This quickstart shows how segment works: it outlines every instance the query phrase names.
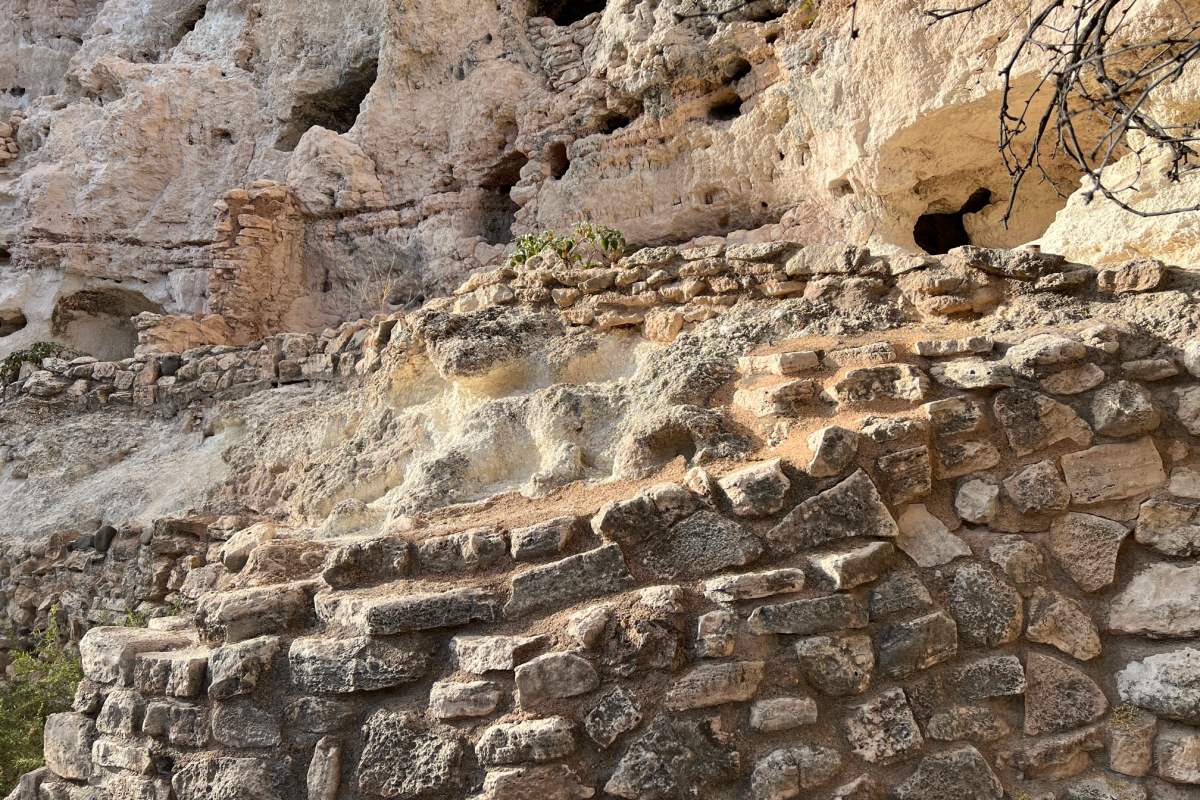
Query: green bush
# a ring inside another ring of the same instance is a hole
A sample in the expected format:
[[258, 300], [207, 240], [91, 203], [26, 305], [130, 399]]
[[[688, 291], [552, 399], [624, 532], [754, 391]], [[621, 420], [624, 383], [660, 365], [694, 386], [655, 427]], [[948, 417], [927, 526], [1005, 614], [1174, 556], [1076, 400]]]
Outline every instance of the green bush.
[[557, 254], [568, 266], [588, 268], [611, 265], [624, 254], [626, 243], [624, 235], [618, 230], [605, 226], [600, 226], [587, 222], [579, 222], [569, 235], [561, 235], [553, 231], [544, 231], [539, 234], [526, 234], [515, 241], [515, 250], [508, 260], [509, 266], [523, 264], [533, 257], [547, 252]]
[[0, 796], [6, 796], [15, 786], [20, 775], [40, 767], [43, 762], [43, 732], [46, 718], [50, 715], [71, 709], [76, 688], [83, 676], [78, 658], [66, 650], [58, 641], [57, 608], [50, 611], [48, 626], [31, 651], [17, 652], [12, 661], [9, 680], [0, 680]]
[[40, 341], [26, 349], [15, 351], [6, 357], [0, 364], [0, 383], [9, 383], [18, 377], [22, 363], [28, 362], [40, 364], [43, 359], [59, 355], [66, 349], [63, 345], [54, 342]]

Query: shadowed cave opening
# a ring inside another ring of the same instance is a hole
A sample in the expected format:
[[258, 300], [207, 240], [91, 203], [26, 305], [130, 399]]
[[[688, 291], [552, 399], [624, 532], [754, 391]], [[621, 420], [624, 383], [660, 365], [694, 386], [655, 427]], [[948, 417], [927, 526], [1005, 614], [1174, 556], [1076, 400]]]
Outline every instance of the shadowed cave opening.
[[556, 180], [561, 179], [566, 173], [570, 167], [570, 163], [565, 143], [560, 142], [555, 142], [550, 145], [547, 152], [547, 159], [551, 172], [552, 177]]
[[547, 17], [560, 26], [566, 26], [579, 21], [591, 14], [604, 11], [606, 4], [606, 0], [531, 0], [529, 7], [529, 17]]
[[71, 347], [105, 361], [113, 361], [131, 357], [137, 344], [136, 328], [131, 318], [142, 312], [162, 313], [163, 308], [136, 291], [114, 288], [80, 290], [59, 299], [51, 315], [51, 330], [58, 340]]
[[991, 202], [992, 192], [984, 187], [975, 190], [957, 212], [949, 213], [925, 213], [918, 218], [913, 229], [913, 236], [917, 245], [931, 255], [940, 255], [948, 253], [953, 248], [971, 244], [964, 222], [965, 215], [979, 212]]
[[720, 122], [731, 121], [741, 115], [742, 98], [731, 89], [725, 89], [717, 96], [709, 107], [708, 116], [709, 120]]
[[525, 154], [513, 149], [505, 153], [500, 159], [485, 175], [479, 185], [486, 195], [481, 203], [480, 234], [488, 244], [505, 244], [512, 240], [512, 229], [519, 206], [511, 197], [511, 192], [520, 180], [520, 172], [529, 160]]
[[363, 102], [376, 82], [378, 75], [378, 60], [374, 59], [344, 72], [336, 86], [325, 90], [298, 97], [292, 108], [291, 115], [275, 145], [275, 149], [286, 152], [293, 151], [305, 133], [313, 127], [319, 126], [340, 134], [348, 132], [356, 122]]

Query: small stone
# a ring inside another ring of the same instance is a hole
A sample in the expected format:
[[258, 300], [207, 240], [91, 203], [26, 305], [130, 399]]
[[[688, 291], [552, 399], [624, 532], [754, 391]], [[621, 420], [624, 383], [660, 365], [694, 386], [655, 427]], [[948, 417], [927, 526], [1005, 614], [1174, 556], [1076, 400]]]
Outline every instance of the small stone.
[[913, 611], [925, 611], [932, 607], [933, 601], [927, 589], [914, 572], [894, 572], [872, 589], [869, 596], [869, 615], [872, 622]]
[[141, 729], [145, 707], [145, 700], [133, 690], [116, 690], [108, 695], [96, 720], [96, 728], [101, 733], [129, 739], [137, 736]]
[[576, 774], [567, 765], [549, 765], [489, 770], [484, 780], [482, 793], [474, 800], [581, 800], [595, 796], [595, 790], [581, 784]]
[[744, 375], [764, 375], [791, 376], [820, 367], [820, 359], [817, 353], [813, 351], [797, 351], [757, 356], [747, 356], [738, 358], [738, 369]]
[[658, 577], [669, 580], [677, 580], [702, 577], [728, 568], [745, 566], [758, 558], [762, 551], [762, 545], [758, 538], [744, 526], [715, 512], [699, 511], [673, 526], [665, 533], [649, 539], [631, 550], [631, 559], [641, 562]]
[[1171, 782], [1185, 784], [1200, 785], [1200, 732], [1190, 729], [1171, 728], [1160, 733], [1155, 741], [1155, 761], [1158, 775]]
[[782, 509], [791, 482], [782, 471], [782, 459], [772, 459], [737, 471], [721, 479], [719, 484], [729, 501], [733, 512], [737, 515], [750, 517], [767, 516], [776, 513]]
[[1121, 364], [1122, 372], [1128, 377], [1135, 380], [1150, 382], [1163, 380], [1177, 376], [1180, 372], [1178, 365], [1172, 360], [1168, 358], [1152, 358], [1126, 361]]
[[1180, 503], [1160, 498], [1151, 498], [1141, 505], [1134, 534], [1137, 542], [1165, 555], [1175, 557], [1188, 557], [1200, 555], [1200, 507]]
[[958, 489], [955, 499], [955, 510], [961, 518], [968, 522], [981, 525], [991, 524], [999, 510], [1000, 485], [976, 478], [964, 482]]
[[1114, 632], [1154, 637], [1170, 637], [1185, 638], [1200, 635], [1200, 566], [1180, 567], [1165, 563], [1156, 563], [1138, 573], [1112, 601], [1110, 606], [1108, 628]]
[[858, 405], [885, 402], [903, 402], [914, 403], [923, 401], [929, 391], [929, 379], [921, 370], [910, 365], [897, 364], [852, 369], [833, 385], [833, 392], [839, 403], [851, 405]]
[[958, 630], [955, 621], [944, 612], [938, 611], [909, 621], [884, 625], [875, 632], [874, 638], [880, 672], [891, 677], [903, 678], [936, 664], [954, 658], [958, 652]]
[[782, 731], [813, 724], [817, 721], [818, 713], [816, 703], [809, 697], [781, 697], [755, 701], [751, 707], [750, 725], [753, 730], [768, 733]]
[[171, 701], [157, 701], [147, 704], [143, 725], [143, 732], [149, 736], [166, 740], [175, 746], [194, 747], [205, 747], [209, 742], [209, 721], [207, 713], [204, 708]]
[[119, 683], [126, 686], [132, 680], [136, 657], [142, 653], [165, 652], [188, 647], [193, 643], [190, 638], [179, 633], [136, 628], [114, 627], [95, 627], [85, 633], [79, 644], [83, 675], [96, 683], [106, 684]]
[[751, 699], [757, 691], [764, 674], [764, 662], [749, 661], [699, 665], [678, 679], [666, 695], [665, 706], [675, 711], [714, 706], [732, 702], [741, 702]]
[[1147, 800], [1146, 790], [1139, 784], [1108, 775], [1103, 775], [1077, 781], [1068, 786], [1062, 800]]
[[1005, 737], [1011, 732], [1007, 723], [988, 707], [964, 707], [960, 706], [936, 713], [931, 717], [926, 725], [928, 738], [945, 741], [974, 740], [989, 742]]
[[796, 747], [772, 751], [756, 763], [751, 778], [751, 789], [754, 800], [789, 800], [800, 796], [801, 792], [832, 780], [841, 768], [841, 758], [837, 752], [825, 747], [803, 745]]
[[512, 530], [510, 534], [511, 557], [515, 560], [523, 561], [559, 556], [565, 551], [575, 537], [582, 534], [586, 527], [586, 520], [580, 517], [564, 516], [531, 526]]
[[966, 745], [959, 748], [926, 756], [921, 762], [916, 771], [896, 787], [893, 792], [895, 800], [995, 800], [1000, 800], [1004, 793], [1002, 785], [985, 758], [973, 747]]
[[702, 614], [697, 621], [696, 648], [697, 656], [701, 658], [719, 658], [733, 655], [736, 643], [739, 618], [731, 610], [722, 609]]
[[859, 436], [856, 432], [837, 426], [828, 426], [812, 433], [808, 438], [807, 443], [812, 455], [806, 470], [811, 476], [819, 478], [838, 476], [852, 464], [858, 452]]
[[1060, 461], [1074, 504], [1086, 505], [1135, 497], [1163, 486], [1167, 481], [1161, 458], [1151, 437], [1144, 437], [1135, 442], [1101, 445], [1079, 452], [1064, 455]]
[[998, 362], [991, 362], [980, 359], [963, 359], [935, 365], [931, 369], [931, 375], [935, 381], [949, 388], [967, 390], [992, 389], [1015, 386], [1015, 378], [1010, 367]]
[[894, 546], [888, 542], [872, 542], [866, 545], [849, 550], [810, 556], [809, 562], [814, 572], [821, 576], [822, 583], [835, 590], [848, 590], [873, 581], [888, 571], [894, 556]]
[[1159, 260], [1148, 258], [1139, 258], [1115, 267], [1098, 270], [1096, 276], [1097, 289], [1102, 292], [1116, 294], [1148, 292], [1158, 288], [1167, 274], [1166, 266]]
[[586, 659], [570, 653], [549, 653], [533, 659], [517, 667], [515, 671], [515, 678], [518, 691], [518, 700], [523, 708], [534, 708], [549, 701], [571, 697], [591, 691], [599, 685], [599, 677], [591, 663]]
[[1091, 390], [1103, 383], [1107, 377], [1105, 371], [1094, 363], [1068, 368], [1050, 375], [1041, 380], [1040, 387], [1045, 391], [1051, 394], [1062, 395], [1075, 395]]
[[704, 586], [704, 594], [710, 601], [718, 603], [728, 603], [796, 592], [804, 588], [805, 578], [803, 569], [784, 568], [762, 572], [722, 576], [708, 580]]
[[1034, 463], [1013, 474], [1003, 482], [1006, 493], [1020, 513], [1047, 513], [1066, 510], [1069, 505], [1071, 497], [1067, 486], [1060, 476], [1056, 463], [1049, 459]]
[[643, 718], [633, 698], [624, 688], [618, 687], [604, 696], [588, 713], [584, 720], [584, 727], [589, 736], [603, 748], [607, 748], [621, 736], [637, 727]]
[[1158, 428], [1162, 419], [1149, 392], [1139, 384], [1124, 380], [1111, 383], [1095, 393], [1091, 405], [1093, 425], [1098, 433], [1114, 437], [1131, 436], [1150, 432]]
[[868, 775], [860, 775], [860, 776], [834, 790], [830, 800], [878, 800], [881, 796], [881, 790], [878, 784]]
[[867, 703], [852, 707], [844, 724], [847, 738], [854, 752], [869, 763], [880, 764], [889, 764], [911, 757], [923, 747], [924, 740], [902, 689], [889, 689]]
[[929, 421], [932, 429], [940, 436], [945, 436], [979, 432], [985, 423], [985, 412], [981, 404], [967, 397], [957, 396], [924, 404], [921, 409]]
[[993, 410], [1013, 449], [1021, 457], [1064, 441], [1087, 447], [1092, 441], [1092, 430], [1070, 407], [1039, 393], [1021, 389], [1007, 389], [997, 394], [993, 402]]
[[1030, 588], [1037, 587], [1047, 582], [1044, 556], [1037, 545], [1018, 535], [1001, 535], [988, 549], [988, 559], [1001, 568], [1007, 577], [1023, 591]]
[[1032, 739], [1021, 740], [998, 754], [999, 764], [1016, 769], [1033, 779], [1060, 780], [1078, 775], [1091, 766], [1090, 752], [1102, 749], [1104, 744], [1100, 726], [1091, 726], [1060, 734]]
[[919, 567], [928, 568], [947, 564], [957, 558], [971, 555], [970, 547], [961, 538], [950, 532], [948, 528], [922, 504], [914, 504], [904, 508], [899, 519], [900, 535], [896, 540], [896, 546], [912, 559]]
[[508, 556], [508, 542], [503, 534], [495, 530], [479, 529], [455, 534], [433, 537], [417, 542], [416, 553], [419, 566], [425, 572], [448, 572], [481, 570], [500, 562]]
[[1039, 587], [1034, 593], [1029, 603], [1029, 616], [1026, 636], [1031, 641], [1050, 645], [1079, 660], [1088, 661], [1101, 653], [1101, 643], [1098, 631], [1091, 619], [1079, 604], [1057, 592], [1045, 590]]
[[918, 355], [925, 357], [944, 357], [973, 354], [984, 354], [991, 353], [994, 347], [994, 342], [991, 338], [982, 335], [957, 339], [931, 340], [919, 340], [914, 343], [914, 351]]
[[928, 495], [932, 488], [933, 464], [928, 447], [923, 445], [883, 455], [876, 460], [876, 468], [881, 483], [887, 488], [889, 501], [895, 505], [905, 505]]
[[614, 612], [614, 607], [609, 604], [604, 604], [586, 608], [572, 615], [567, 623], [567, 633], [579, 646], [585, 649], [593, 649], [600, 645], [603, 639]]
[[1001, 463], [1002, 457], [998, 449], [989, 442], [966, 441], [960, 442], [939, 441], [935, 447], [936, 458], [934, 468], [934, 476], [940, 479], [950, 479], [985, 471], [997, 466]]
[[485, 681], [465, 682], [440, 681], [433, 684], [429, 693], [429, 711], [436, 719], [456, 719], [486, 716], [494, 712], [499, 705], [501, 698], [500, 689], [494, 684]]
[[229, 747], [240, 748], [261, 748], [278, 746], [282, 740], [281, 726], [278, 719], [269, 712], [257, 707], [247, 700], [238, 699], [217, 704], [213, 708], [211, 720], [212, 734], [216, 741]]
[[1005, 360], [1017, 374], [1030, 378], [1036, 378], [1048, 371], [1056, 371], [1056, 367], [1081, 360], [1088, 354], [1085, 346], [1080, 342], [1057, 334], [1047, 333], [1026, 338], [1020, 343], [1009, 348], [1005, 355]]
[[749, 630], [756, 634], [792, 634], [805, 635], [849, 628], [865, 628], [868, 621], [866, 605], [858, 598], [848, 594], [836, 594], [822, 597], [761, 606], [752, 611], [748, 621]]
[[1178, 467], [1172, 470], [1168, 490], [1172, 494], [1179, 497], [1190, 499], [1200, 499], [1200, 471], [1190, 467]]
[[1026, 688], [1025, 670], [1020, 660], [1015, 656], [990, 656], [959, 666], [955, 672], [954, 681], [958, 691], [968, 700], [978, 700], [997, 697], [1005, 697], [1023, 694]]
[[1104, 693], [1092, 679], [1076, 668], [1058, 659], [1031, 651], [1027, 656], [1027, 685], [1025, 693], [1025, 709], [1024, 732], [1031, 736], [1066, 731], [1089, 723], [1103, 716], [1108, 711], [1108, 701]]
[[498, 723], [486, 729], [476, 744], [475, 749], [480, 762], [486, 765], [500, 765], [550, 761], [570, 755], [576, 748], [573, 724], [562, 716], [518, 722]]
[[948, 601], [950, 612], [958, 625], [958, 635], [966, 645], [976, 647], [994, 647], [1016, 641], [1021, 632], [1023, 620], [1023, 602], [1020, 594], [981, 563], [971, 562], [959, 568], [950, 587]]
[[531, 658], [549, 642], [549, 636], [455, 636], [451, 641], [450, 646], [457, 668], [466, 672], [480, 675], [493, 671], [512, 671], [519, 665]]
[[836, 485], [800, 503], [767, 536], [775, 550], [781, 554], [788, 554], [842, 539], [862, 536], [894, 539], [900, 531], [871, 480], [861, 469]]
[[1133, 661], [1116, 676], [1116, 685], [1122, 701], [1167, 718], [1194, 725], [1200, 725], [1200, 649], [1183, 648], [1146, 657], [1140, 661]]
[[1191, 339], [1182, 344], [1182, 361], [1185, 368], [1193, 377], [1200, 378], [1200, 339]]
[[1152, 714], [1127, 706], [1116, 708], [1109, 718], [1107, 726], [1107, 740], [1110, 769], [1119, 773], [1132, 776], [1145, 776], [1151, 769], [1153, 744], [1157, 730], [1158, 721]]
[[794, 647], [802, 671], [807, 681], [816, 689], [826, 695], [836, 697], [859, 694], [865, 691], [870, 683], [875, 663], [871, 640], [867, 635], [843, 635], [834, 637], [817, 636], [800, 639]]
[[735, 390], [733, 404], [760, 418], [778, 415], [789, 415], [794, 413], [799, 405], [812, 402], [820, 395], [821, 385], [813, 379], [797, 379], [774, 385], [745, 387]]
[[342, 764], [342, 748], [339, 742], [332, 737], [327, 736], [321, 738], [314, 747], [314, 750], [306, 776], [307, 800], [337, 800], [340, 785]]
[[1129, 532], [1122, 524], [1093, 515], [1078, 513], [1068, 513], [1052, 522], [1047, 544], [1061, 567], [1083, 591], [1095, 592], [1111, 584], [1115, 580], [1117, 555], [1121, 544]]

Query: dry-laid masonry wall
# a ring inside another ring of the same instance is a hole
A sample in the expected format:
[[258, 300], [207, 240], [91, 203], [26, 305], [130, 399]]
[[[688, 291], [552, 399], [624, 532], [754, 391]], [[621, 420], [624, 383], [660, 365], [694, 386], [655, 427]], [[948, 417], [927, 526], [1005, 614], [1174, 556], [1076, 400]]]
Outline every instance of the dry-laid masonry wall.
[[[74, 573], [153, 617], [147, 627], [98, 625], [82, 636], [84, 679], [73, 710], [48, 721], [45, 769], [27, 776], [15, 798], [176, 798], [180, 800], [388, 798], [728, 798], [1182, 800], [1200, 795], [1200, 460], [1200, 340], [1138, 339], [1119, 326], [1082, 320], [999, 343], [964, 324], [943, 335], [892, 324], [867, 345], [843, 349], [801, 337], [743, 357], [719, 402], [738, 424], [776, 432], [777, 458], [709, 463], [563, 513], [468, 525], [451, 514], [409, 518], [367, 533], [310, 538], [268, 520], [232, 517], [173, 519], [141, 534], [108, 530], [25, 553], [1, 583], [10, 616], [32, 625], [37, 582]], [[484, 275], [424, 313], [472, 313], [481, 306], [542, 303], [575, 323], [603, 327], [619, 313], [657, 339], [678, 336], [703, 298], [758, 296], [792, 280], [785, 294], [843, 299], [889, 292], [914, 321], [1002, 311], [1011, 297], [1151, 293], [1184, 278], [1150, 261], [1098, 272], [1032, 251], [959, 250], [941, 259], [872, 259], [860, 250], [772, 244], [726, 253], [649, 252], [585, 276], [548, 264]], [[208, 381], [197, 400], [249, 369], [268, 387], [288, 374], [322, 376], [367, 373], [356, 365], [402, 340], [408, 321], [382, 319], [307, 339], [289, 351], [285, 336], [252, 349], [184, 355], [175, 375], [162, 375], [162, 354], [146, 358], [156, 408], [190, 382]], [[96, 398], [99, 365], [79, 362], [65, 379], [53, 363], [10, 392], [29, 400], [31, 380], [92, 381], [71, 396]], [[77, 630], [108, 621], [104, 601], [63, 603]], [[138, 565], [154, 589], [122, 594], [123, 581], [146, 585], [121, 565]], [[270, 354], [268, 376], [249, 354]]]

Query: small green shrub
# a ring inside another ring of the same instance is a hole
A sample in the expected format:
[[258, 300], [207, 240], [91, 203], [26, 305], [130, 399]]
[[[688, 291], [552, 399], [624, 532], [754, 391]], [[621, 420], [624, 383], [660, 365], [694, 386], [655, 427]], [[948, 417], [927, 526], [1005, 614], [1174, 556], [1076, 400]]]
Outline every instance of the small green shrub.
[[0, 383], [9, 383], [18, 377], [22, 363], [29, 362], [40, 365], [43, 359], [59, 355], [66, 350], [64, 346], [55, 342], [39, 341], [26, 349], [15, 351], [7, 356], [0, 364]]
[[15, 786], [20, 775], [40, 767], [43, 762], [43, 732], [46, 719], [50, 714], [71, 710], [76, 688], [83, 676], [79, 660], [58, 642], [57, 607], [49, 613], [49, 623], [32, 650], [17, 652], [12, 661], [9, 680], [0, 680], [0, 796], [6, 796]]
[[547, 252], [556, 254], [570, 267], [592, 268], [611, 265], [624, 254], [626, 243], [624, 235], [616, 229], [580, 221], [569, 235], [561, 235], [553, 231], [544, 231], [538, 234], [526, 234], [515, 241], [515, 250], [508, 260], [508, 266], [523, 264], [533, 257]]

